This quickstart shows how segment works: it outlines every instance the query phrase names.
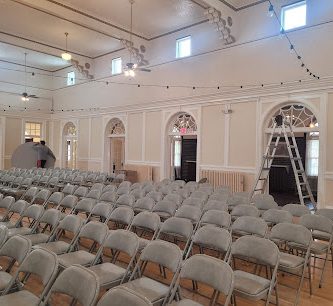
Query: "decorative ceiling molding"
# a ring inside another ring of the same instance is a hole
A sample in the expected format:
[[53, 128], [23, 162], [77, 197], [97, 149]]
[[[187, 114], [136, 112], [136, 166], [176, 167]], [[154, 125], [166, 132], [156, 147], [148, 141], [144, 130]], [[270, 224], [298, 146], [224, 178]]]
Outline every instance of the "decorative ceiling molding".
[[235, 7], [235, 6], [231, 4], [229, 0], [217, 0], [219, 1], [230, 8], [236, 12], [242, 10], [247, 9], [249, 8], [257, 5], [269, 1], [267, 0], [259, 0], [255, 2], [245, 5], [239, 7]]
[[[6, 32], [0, 31], [0, 35], [1, 34], [8, 36], [28, 42], [36, 44], [53, 49], [61, 51], [64, 51], [64, 48], [56, 47], [58, 46], [51, 45], [38, 41], [14, 34]], [[18, 47], [29, 50], [46, 54], [52, 56], [59, 57], [59, 55], [57, 55], [42, 51], [19, 45], [4, 41], [0, 41], [1, 42]], [[88, 55], [84, 54], [83, 54], [70, 50], [68, 50], [69, 52], [73, 54], [91, 59], [93, 59], [94, 58]]]
[[232, 18], [229, 16], [226, 21], [222, 16], [222, 12], [212, 7], [210, 7], [205, 11], [205, 15], [209, 17], [209, 23], [214, 24], [216, 28], [216, 29], [220, 34], [220, 38], [225, 45], [228, 45], [235, 42], [235, 38], [231, 34], [231, 27], [233, 23]]

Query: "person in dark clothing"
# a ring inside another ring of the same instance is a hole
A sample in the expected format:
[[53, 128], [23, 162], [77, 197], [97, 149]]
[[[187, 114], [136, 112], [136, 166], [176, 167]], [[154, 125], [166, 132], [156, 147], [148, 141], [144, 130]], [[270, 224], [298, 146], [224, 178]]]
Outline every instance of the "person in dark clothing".
[[34, 144], [33, 148], [37, 151], [37, 167], [39, 167], [44, 168], [47, 160], [48, 156], [50, 156], [55, 159], [56, 159], [52, 151], [45, 145], [45, 141], [40, 141], [40, 143], [38, 143]]

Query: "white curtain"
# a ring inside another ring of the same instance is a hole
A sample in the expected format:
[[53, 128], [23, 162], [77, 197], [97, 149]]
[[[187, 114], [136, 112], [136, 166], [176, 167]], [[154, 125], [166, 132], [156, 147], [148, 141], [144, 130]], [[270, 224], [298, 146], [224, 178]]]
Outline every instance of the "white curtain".
[[174, 140], [174, 166], [176, 178], [180, 178], [181, 166], [181, 140]]
[[309, 139], [307, 140], [306, 153], [306, 172], [308, 176], [318, 176], [319, 156], [319, 139]]

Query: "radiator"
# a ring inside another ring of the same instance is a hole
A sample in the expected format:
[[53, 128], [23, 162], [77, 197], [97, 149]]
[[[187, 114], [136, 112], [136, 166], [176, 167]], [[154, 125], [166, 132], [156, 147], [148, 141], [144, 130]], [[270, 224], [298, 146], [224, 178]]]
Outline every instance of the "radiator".
[[126, 164], [124, 167], [125, 170], [129, 170], [137, 172], [136, 173], [136, 177], [135, 182], [138, 182], [149, 181], [153, 180], [153, 167], [148, 165], [134, 165]]
[[200, 173], [200, 177], [203, 178], [207, 178], [209, 183], [213, 185], [215, 187], [222, 186], [229, 186], [232, 192], [235, 192], [244, 191], [244, 174], [236, 172], [221, 171], [211, 170], [201, 170]]

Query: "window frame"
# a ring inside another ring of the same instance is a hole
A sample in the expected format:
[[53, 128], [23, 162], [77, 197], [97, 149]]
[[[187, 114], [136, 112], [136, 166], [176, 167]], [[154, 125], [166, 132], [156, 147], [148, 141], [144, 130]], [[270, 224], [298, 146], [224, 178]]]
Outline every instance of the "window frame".
[[[189, 57], [192, 55], [192, 36], [190, 35], [188, 35], [181, 38], [176, 39], [176, 57], [177, 59]], [[180, 56], [180, 44], [188, 39], [190, 43], [190, 47], [189, 54], [184, 56]]]
[[[39, 139], [39, 141], [43, 139], [43, 124], [44, 123], [35, 121], [36, 122], [30, 121], [25, 121], [24, 124], [24, 142], [26, 139], [30, 139], [32, 138], [35, 143], [35, 139]], [[38, 129], [36, 129], [36, 125], [39, 125], [39, 132], [39, 136], [36, 132], [35, 134], [31, 133], [33, 131], [37, 131]], [[27, 135], [27, 124], [30, 124], [29, 132]], [[34, 124], [35, 126], [35, 128], [33, 129], [31, 128], [31, 124]]]
[[[292, 31], [296, 29], [298, 29], [306, 27], [307, 23], [307, 1], [305, 0], [301, 0], [290, 4], [285, 5], [281, 7], [281, 22], [282, 28], [285, 32]], [[285, 24], [285, 13], [290, 9], [291, 9], [305, 5], [305, 24], [303, 25], [297, 26], [292, 28], [286, 29]]]
[[[111, 74], [113, 75], [117, 75], [122, 74], [123, 70], [122, 65], [122, 57], [115, 57], [117, 58], [113, 58], [111, 61]], [[116, 64], [115, 63], [120, 60], [120, 72], [116, 72], [114, 68], [116, 67]]]
[[[306, 144], [306, 150], [305, 167], [306, 175], [309, 177], [318, 177], [319, 175], [319, 169], [320, 149], [320, 144], [319, 135], [312, 136], [308, 134], [307, 133]], [[318, 147], [317, 156], [313, 156], [309, 153], [311, 152], [310, 148], [310, 142], [316, 142], [317, 144], [316, 146]], [[312, 168], [313, 164], [311, 162], [316, 161], [317, 166], [314, 168]]]
[[[76, 76], [75, 71], [69, 71], [71, 72], [67, 72], [67, 86], [72, 86], [76, 84]], [[72, 74], [74, 77], [69, 76]]]

